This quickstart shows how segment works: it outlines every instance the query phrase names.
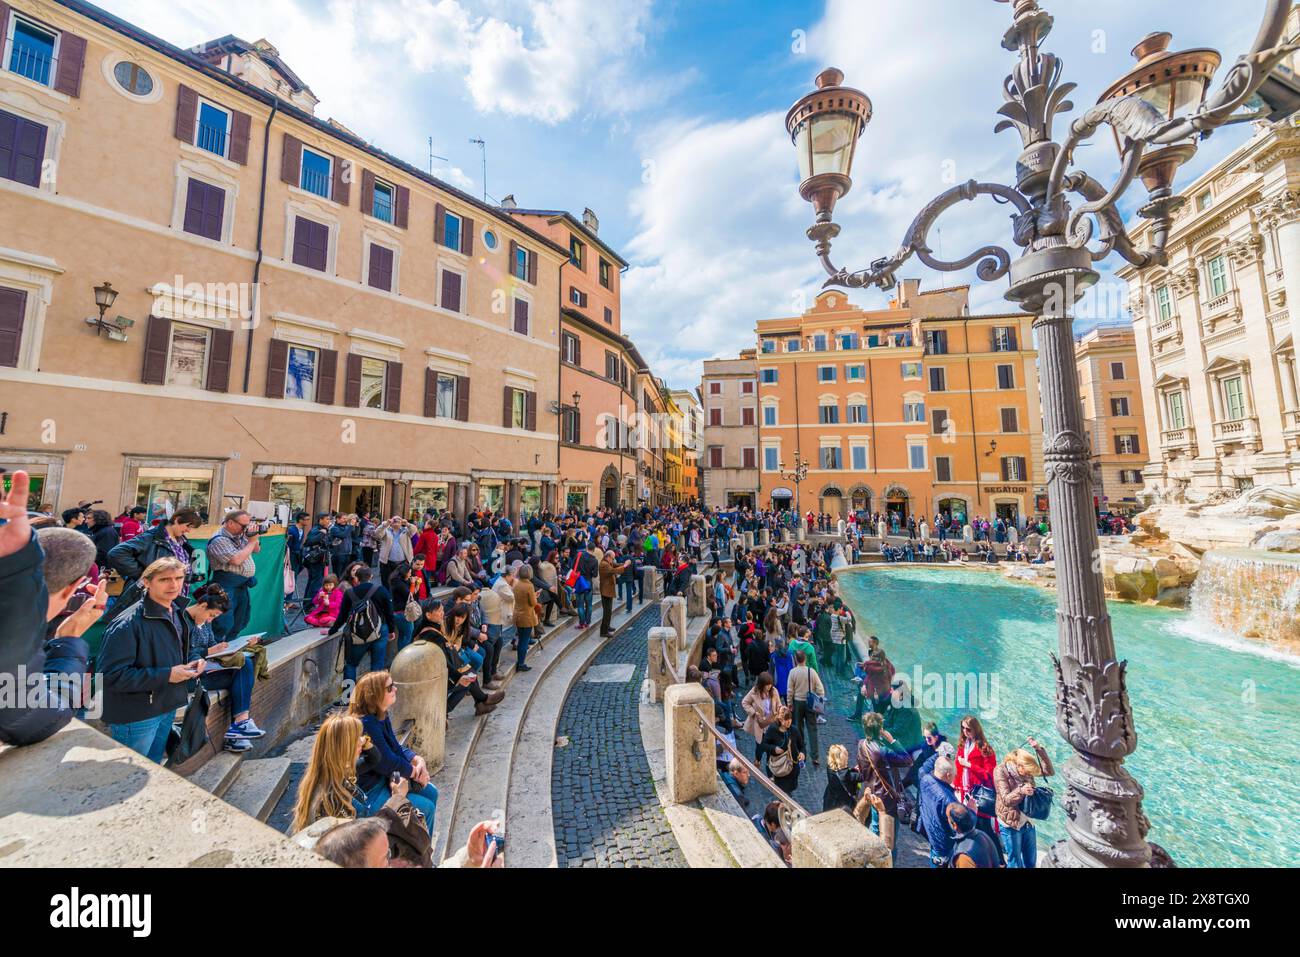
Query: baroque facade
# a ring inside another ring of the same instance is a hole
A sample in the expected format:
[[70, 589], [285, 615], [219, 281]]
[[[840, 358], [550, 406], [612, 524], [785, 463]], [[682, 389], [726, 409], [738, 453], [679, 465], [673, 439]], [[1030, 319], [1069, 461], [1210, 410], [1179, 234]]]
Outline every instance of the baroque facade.
[[[1144, 475], [1151, 490], [1176, 496], [1240, 490], [1259, 484], [1295, 485], [1300, 478], [1300, 417], [1295, 360], [1300, 282], [1300, 129], [1289, 126], [1262, 130], [1182, 192], [1186, 201], [1171, 229], [1168, 266], [1138, 270], [1127, 266], [1117, 272], [1128, 284], [1147, 426], [1152, 442]], [[1141, 249], [1147, 226], [1141, 223], [1133, 231]]]
[[702, 468], [702, 499], [711, 509], [756, 508], [759, 484], [758, 461], [758, 435], [757, 370], [755, 350], [745, 350], [735, 359], [714, 359], [704, 361], [700, 396], [703, 409]]

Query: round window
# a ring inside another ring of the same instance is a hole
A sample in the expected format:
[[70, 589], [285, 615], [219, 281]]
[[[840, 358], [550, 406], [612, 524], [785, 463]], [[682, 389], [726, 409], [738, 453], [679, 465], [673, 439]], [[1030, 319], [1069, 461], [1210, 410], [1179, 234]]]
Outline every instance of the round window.
[[114, 67], [114, 76], [119, 85], [127, 92], [136, 96], [147, 96], [152, 92], [154, 85], [153, 79], [145, 69], [136, 64], [129, 61], [122, 61]]
[[488, 249], [493, 250], [497, 249], [499, 242], [498, 238], [495, 232], [489, 229], [484, 232], [484, 242]]

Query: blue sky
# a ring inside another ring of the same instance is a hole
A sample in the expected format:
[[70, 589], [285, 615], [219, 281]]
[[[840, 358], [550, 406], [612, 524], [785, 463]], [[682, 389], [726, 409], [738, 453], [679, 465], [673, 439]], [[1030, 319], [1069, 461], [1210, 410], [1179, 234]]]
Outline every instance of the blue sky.
[[[832, 251], [836, 262], [856, 268], [896, 250], [915, 211], [955, 181], [1009, 179], [1020, 142], [1013, 132], [993, 133], [1003, 78], [1016, 62], [999, 44], [1010, 18], [1009, 4], [989, 0], [830, 0], [814, 3], [737, 0], [195, 0], [180, 5], [142, 0], [100, 0], [107, 9], [183, 47], [230, 33], [248, 40], [268, 39], [322, 100], [317, 114], [338, 120], [382, 148], [424, 167], [433, 136], [436, 174], [476, 194], [483, 191], [479, 151], [470, 138], [487, 140], [489, 196], [514, 195], [523, 207], [596, 211], [604, 238], [632, 264], [624, 282], [624, 329], [673, 387], [694, 387], [704, 358], [731, 355], [751, 344], [756, 320], [798, 313], [816, 294], [824, 278], [803, 233], [812, 220], [811, 209], [798, 198], [795, 156], [783, 129], [784, 114], [824, 67], [836, 64], [874, 100], [875, 115], [858, 156], [853, 190], [836, 211], [844, 230]], [[1057, 22], [1044, 48], [1063, 57], [1076, 111], [1058, 121], [1057, 134], [1131, 64], [1130, 48], [1151, 30], [1170, 29], [1174, 47], [1216, 46], [1230, 63], [1253, 40], [1264, 0], [1184, 0], [1176, 4], [1111, 0], [1042, 0]], [[946, 215], [937, 251], [954, 260], [988, 242], [1011, 242], [1004, 209], [986, 200]], [[1251, 134], [1239, 128], [1213, 136], [1179, 180], [1187, 183]], [[1078, 158], [1103, 183], [1114, 177], [1117, 164], [1108, 134]], [[973, 289], [975, 311], [1002, 311], [1005, 280]], [[970, 274], [937, 274], [911, 263], [899, 275], [920, 277], [929, 286], [978, 281]], [[862, 305], [882, 305], [885, 297], [874, 291], [853, 294]]]

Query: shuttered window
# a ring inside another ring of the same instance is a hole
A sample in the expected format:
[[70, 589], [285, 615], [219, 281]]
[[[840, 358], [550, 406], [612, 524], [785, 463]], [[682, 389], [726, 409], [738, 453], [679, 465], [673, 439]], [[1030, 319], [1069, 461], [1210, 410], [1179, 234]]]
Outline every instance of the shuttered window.
[[530, 321], [530, 305], [527, 300], [516, 298], [514, 301], [514, 317], [513, 328], [515, 332], [524, 335], [529, 335], [531, 326]]
[[719, 469], [723, 467], [723, 448], [714, 446], [709, 448], [709, 464], [710, 468]]
[[222, 188], [191, 178], [188, 183], [184, 222], [183, 228], [185, 232], [215, 241], [221, 241], [223, 236], [224, 212], [226, 193]]
[[1015, 384], [1014, 367], [1010, 365], [1000, 365], [997, 367], [998, 389], [1009, 390], [1015, 388]]
[[460, 274], [449, 270], [441, 271], [442, 283], [440, 302], [441, 307], [450, 311], [457, 312], [462, 312], [462, 294], [463, 282]]
[[325, 225], [298, 215], [295, 222], [295, 228], [293, 252], [293, 263], [323, 272], [328, 268], [329, 228]]
[[20, 355], [23, 329], [26, 310], [27, 295], [24, 291], [7, 288], [0, 288], [0, 366], [9, 367], [17, 367]]
[[1018, 410], [1015, 408], [1005, 408], [1001, 410], [1001, 431], [1005, 433], [1015, 433], [1019, 432], [1018, 421]]
[[32, 187], [40, 187], [48, 129], [45, 126], [7, 112], [0, 111], [0, 177]]
[[369, 272], [368, 283], [371, 287], [385, 291], [392, 291], [393, 283], [394, 251], [387, 247], [372, 243], [370, 247]]
[[935, 459], [936, 475], [936, 481], [941, 482], [952, 482], [951, 457], [938, 457]]

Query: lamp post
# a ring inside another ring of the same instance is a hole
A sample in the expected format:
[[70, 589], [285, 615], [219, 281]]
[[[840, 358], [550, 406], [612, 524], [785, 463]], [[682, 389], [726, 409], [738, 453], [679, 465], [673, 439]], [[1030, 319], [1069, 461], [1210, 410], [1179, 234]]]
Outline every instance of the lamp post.
[[792, 470], [787, 471], [784, 462], [778, 462], [778, 470], [783, 481], [791, 482], [795, 487], [795, 500], [796, 504], [795, 513], [796, 523], [802, 522], [802, 516], [800, 494], [800, 486], [806, 480], [810, 464], [802, 457], [801, 453], [797, 452]]
[[[1300, 108], [1300, 89], [1279, 66], [1300, 44], [1281, 43], [1291, 1], [1270, 0], [1252, 51], [1233, 64], [1220, 88], [1206, 96], [1219, 56], [1208, 49], [1169, 55], [1167, 34], [1149, 36], [1134, 50], [1140, 65], [1072, 123], [1063, 145], [1052, 139], [1055, 117], [1074, 108], [1067, 98], [1076, 85], [1061, 82], [1062, 61], [1039, 49], [1054, 21], [1037, 0], [1015, 0], [1002, 48], [1018, 53], [1018, 63], [1003, 85], [1002, 119], [995, 131], [1015, 129], [1023, 140], [1013, 186], [972, 181], [945, 192], [921, 209], [897, 253], [854, 273], [833, 265], [830, 248], [841, 228], [831, 219], [836, 201], [849, 190], [856, 142], [870, 122], [873, 107], [867, 95], [842, 85], [844, 74], [831, 68], [817, 78], [818, 89], [798, 102], [787, 116], [787, 127], [800, 156], [802, 196], [813, 204], [817, 219], [807, 234], [830, 277], [825, 286], [893, 288], [897, 270], [913, 256], [937, 271], [956, 271], [977, 265], [977, 276], [986, 283], [1010, 276], [1006, 298], [1033, 316], [1039, 345], [1044, 421], [1044, 459], [1053, 509], [1058, 591], [1059, 655], [1054, 655], [1057, 729], [1075, 751], [1064, 767], [1067, 838], [1052, 847], [1046, 859], [1053, 866], [1173, 866], [1167, 852], [1146, 840], [1150, 824], [1142, 809], [1143, 790], [1122, 764], [1137, 742], [1125, 681], [1126, 662], [1118, 661], [1100, 573], [1094, 566], [1097, 545], [1071, 323], [1074, 304], [1099, 278], [1092, 265], [1115, 252], [1137, 268], [1164, 264], [1172, 217], [1183, 200], [1173, 194], [1172, 181], [1178, 168], [1194, 155], [1197, 141], [1223, 125], [1260, 120], [1281, 121]], [[1023, 250], [1015, 260], [1002, 246], [988, 245], [955, 262], [936, 259], [926, 237], [944, 210], [982, 195], [1011, 208], [1011, 239]], [[1075, 148], [1105, 124], [1113, 130], [1121, 157], [1121, 175], [1109, 188], [1073, 166]], [[1149, 193], [1137, 215], [1152, 222], [1150, 250], [1136, 249], [1116, 205], [1138, 177]]]

